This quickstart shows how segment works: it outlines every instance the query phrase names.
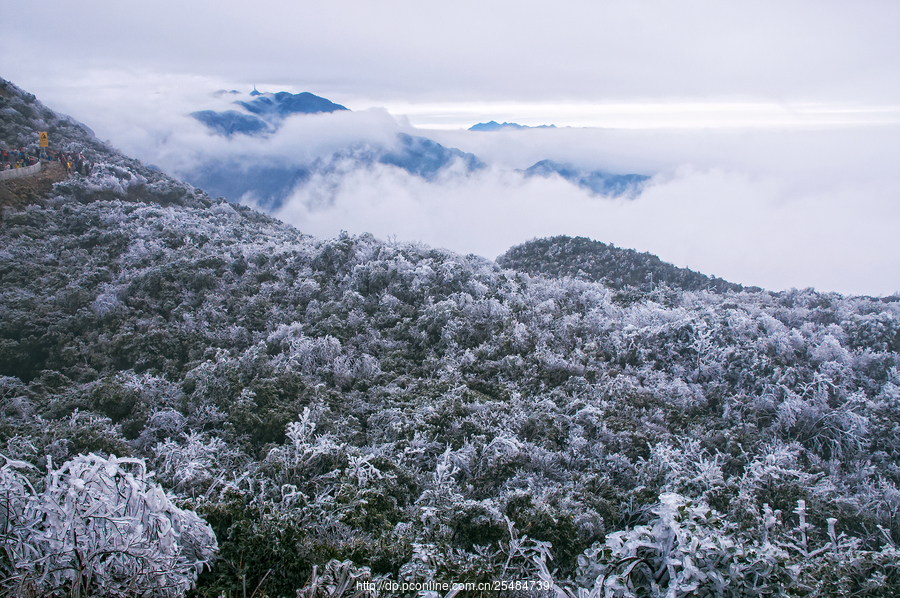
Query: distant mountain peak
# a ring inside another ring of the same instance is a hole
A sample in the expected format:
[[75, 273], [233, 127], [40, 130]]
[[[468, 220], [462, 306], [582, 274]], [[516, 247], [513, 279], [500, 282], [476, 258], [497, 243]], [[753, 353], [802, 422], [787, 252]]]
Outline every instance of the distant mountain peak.
[[282, 91], [275, 93], [263, 93], [257, 92], [253, 100], [234, 102], [250, 112], [264, 117], [272, 117], [283, 118], [291, 114], [304, 114], [329, 113], [348, 109], [343, 106], [309, 92], [303, 92], [296, 94]]
[[293, 114], [308, 114], [329, 113], [348, 109], [325, 98], [306, 92], [295, 94], [288, 92], [267, 93], [259, 92], [255, 87], [249, 95], [254, 98], [248, 101], [237, 100], [233, 103], [239, 106], [245, 111], [231, 110], [220, 112], [212, 110], [204, 110], [191, 113], [193, 117], [220, 135], [229, 137], [235, 134], [258, 135], [272, 132], [278, 129], [283, 119]]
[[505, 129], [509, 129], [513, 130], [518, 129], [545, 128], [556, 128], [554, 124], [547, 125], [531, 126], [510, 122], [499, 123], [493, 120], [486, 123], [479, 123], [469, 128], [470, 131], [490, 132]]

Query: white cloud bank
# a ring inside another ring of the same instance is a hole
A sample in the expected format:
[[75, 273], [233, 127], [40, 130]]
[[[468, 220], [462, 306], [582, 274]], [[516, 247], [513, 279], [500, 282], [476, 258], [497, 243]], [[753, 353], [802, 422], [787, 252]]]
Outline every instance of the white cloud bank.
[[[900, 184], [885, 175], [862, 186], [826, 188], [827, 182], [804, 179], [787, 180], [776, 172], [752, 173], [728, 168], [684, 165], [659, 173], [636, 200], [596, 198], [560, 179], [526, 179], [511, 170], [493, 168], [467, 176], [449, 176], [435, 185], [386, 166], [353, 172], [338, 181], [320, 181], [296, 191], [290, 201], [275, 215], [309, 233], [330, 238], [343, 229], [355, 233], [370, 232], [382, 238], [392, 236], [492, 258], [529, 238], [561, 234], [578, 235], [657, 254], [666, 261], [738, 282], [773, 289], [813, 286], [819, 289], [864, 294], [889, 294], [900, 289], [900, 267], [895, 238], [900, 222]], [[323, 204], [322, 195], [333, 197], [333, 203]]]

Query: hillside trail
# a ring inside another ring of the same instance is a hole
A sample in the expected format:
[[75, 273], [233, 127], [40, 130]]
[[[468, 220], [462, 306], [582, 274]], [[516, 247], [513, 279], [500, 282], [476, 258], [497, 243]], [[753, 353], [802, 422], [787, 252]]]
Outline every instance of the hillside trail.
[[64, 180], [69, 176], [64, 166], [57, 161], [46, 162], [40, 171], [33, 175], [0, 181], [0, 209], [7, 207], [20, 209], [30, 204], [38, 202], [52, 191], [54, 183]]

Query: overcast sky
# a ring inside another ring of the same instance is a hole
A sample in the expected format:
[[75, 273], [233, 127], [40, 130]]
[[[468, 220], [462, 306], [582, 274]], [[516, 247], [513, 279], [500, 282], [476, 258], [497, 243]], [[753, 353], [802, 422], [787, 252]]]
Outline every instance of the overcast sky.
[[[33, 4], [4, 2], [0, 22], [0, 76], [37, 95], [45, 104], [87, 123], [102, 138], [146, 161], [185, 160], [211, 142], [184, 117], [193, 110], [211, 107], [210, 93], [217, 89], [310, 91], [363, 113], [356, 122], [320, 119], [318, 142], [367, 127], [368, 138], [414, 127], [443, 143], [477, 153], [493, 165], [487, 174], [437, 187], [383, 172], [344, 182], [332, 212], [309, 214], [297, 203], [282, 216], [315, 234], [334, 234], [341, 229], [407, 236], [492, 258], [510, 244], [543, 234], [578, 234], [658, 253], [665, 260], [742, 282], [776, 289], [812, 285], [823, 290], [883, 294], [900, 290], [900, 209], [900, 2], [855, 2], [459, 2], [438, 4], [414, 1], [299, 3], [295, 1], [124, 2], [120, 0]], [[588, 166], [655, 175], [652, 187], [633, 204], [601, 203], [554, 181], [524, 185], [500, 167], [523, 168], [542, 158], [563, 159]], [[459, 130], [489, 119], [585, 128], [543, 134], [477, 136]], [[463, 223], [474, 213], [484, 214], [483, 227]], [[369, 215], [356, 204], [375, 206]], [[454, 219], [453, 209], [469, 215]]]

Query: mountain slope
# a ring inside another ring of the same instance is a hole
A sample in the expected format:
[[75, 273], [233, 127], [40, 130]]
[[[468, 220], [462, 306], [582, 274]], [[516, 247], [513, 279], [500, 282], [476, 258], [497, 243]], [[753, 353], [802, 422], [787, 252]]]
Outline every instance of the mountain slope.
[[462, 164], [465, 171], [470, 172], [484, 168], [485, 164], [474, 155], [470, 153], [466, 153], [454, 148], [447, 148], [429, 139], [405, 134], [399, 134], [400, 147], [398, 151], [390, 151], [378, 157], [378, 163], [393, 165], [403, 169], [410, 173], [421, 177], [427, 180], [431, 180], [443, 169], [458, 161]]
[[[812, 291], [711, 293], [670, 288], [664, 301], [650, 294], [622, 302], [606, 284], [572, 277], [533, 276], [483, 260], [415, 244], [387, 243], [366, 235], [317, 240], [256, 211], [192, 194], [195, 202], [171, 202], [149, 179], [140, 198], [131, 191], [140, 164], [97, 162], [96, 176], [67, 179], [44, 204], [6, 212], [0, 226], [0, 451], [5, 484], [11, 467], [35, 466], [32, 483], [40, 484], [46, 465], [90, 453], [142, 459], [179, 505], [201, 514], [216, 533], [220, 558], [197, 578], [197, 596], [239, 595], [249, 585], [271, 595], [313, 595], [338, 579], [399, 581], [387, 594], [407, 595], [398, 584], [540, 583], [556, 595], [601, 595], [616, 582], [646, 596], [686, 593], [786, 596], [816, 591], [820, 596], [882, 596], [900, 593], [897, 504], [900, 464], [900, 298], [845, 297]], [[602, 248], [575, 238], [545, 245], [558, 274], [572, 270], [569, 260]], [[3, 552], [0, 586], [11, 594], [23, 584]], [[48, 587], [42, 576], [23, 573], [39, 595], [67, 594], [72, 587]], [[606, 248], [612, 261], [628, 255]]]
[[541, 160], [524, 171], [526, 177], [540, 176], [545, 178], [553, 176], [558, 176], [596, 195], [636, 197], [643, 187], [643, 183], [649, 180], [650, 176], [635, 174], [627, 174], [621, 175], [608, 173], [600, 170], [590, 171], [585, 171], [572, 166], [558, 163], [551, 160]]
[[[22, 147], [28, 154], [34, 154], [39, 148], [39, 132], [48, 132], [49, 150], [53, 152], [64, 152], [69, 155], [82, 154], [94, 167], [87, 177], [77, 174], [66, 177], [52, 189], [45, 184], [30, 196], [33, 200], [45, 199], [57, 193], [85, 202], [116, 197], [134, 201], [152, 201], [165, 205], [200, 206], [210, 205], [209, 199], [203, 192], [148, 167], [99, 141], [90, 129], [67, 116], [56, 113], [45, 106], [34, 97], [8, 81], [0, 79], [0, 145], [10, 149]], [[25, 178], [14, 183], [7, 181], [7, 186], [24, 184]]]
[[228, 137], [238, 133], [246, 135], [253, 135], [268, 132], [272, 130], [265, 121], [255, 116], [242, 113], [235, 110], [220, 112], [208, 110], [191, 113], [193, 117], [219, 134]]
[[[164, 483], [201, 512], [217, 533], [223, 561], [200, 579], [204, 596], [236, 589], [229, 563], [243, 562], [254, 585], [273, 569], [270, 590], [283, 595], [302, 586], [316, 566], [336, 557], [393, 576], [420, 563], [416, 546], [432, 543], [440, 566], [416, 579], [454, 580], [475, 562], [485, 578], [501, 574], [507, 556], [486, 557], [475, 547], [509, 542], [507, 520], [534, 539], [550, 543], [560, 577], [575, 579], [576, 557], [611, 532], [652, 518], [651, 509], [669, 492], [715, 507], [750, 547], [765, 505], [791, 514], [801, 496], [816, 517], [817, 545], [827, 541], [825, 517], [834, 517], [847, 533], [894, 522], [878, 505], [889, 499], [900, 451], [893, 434], [900, 391], [900, 302], [807, 293], [676, 294], [666, 303], [641, 300], [622, 304], [604, 285], [573, 279], [532, 278], [481, 260], [413, 245], [388, 245], [367, 236], [318, 241], [248, 209], [222, 204], [203, 209], [102, 200], [83, 205], [73, 198], [8, 216], [0, 226], [0, 382], [3, 387], [0, 438], [19, 460], [51, 454], [58, 462], [89, 450], [147, 458]], [[838, 461], [843, 468], [826, 493], [813, 484]], [[510, 561], [517, 575], [535, 576], [526, 551]], [[811, 578], [820, 579], [824, 564], [795, 553]], [[723, 526], [704, 532], [731, 543], [740, 539]], [[851, 466], [860, 458], [873, 464], [859, 477]]]

